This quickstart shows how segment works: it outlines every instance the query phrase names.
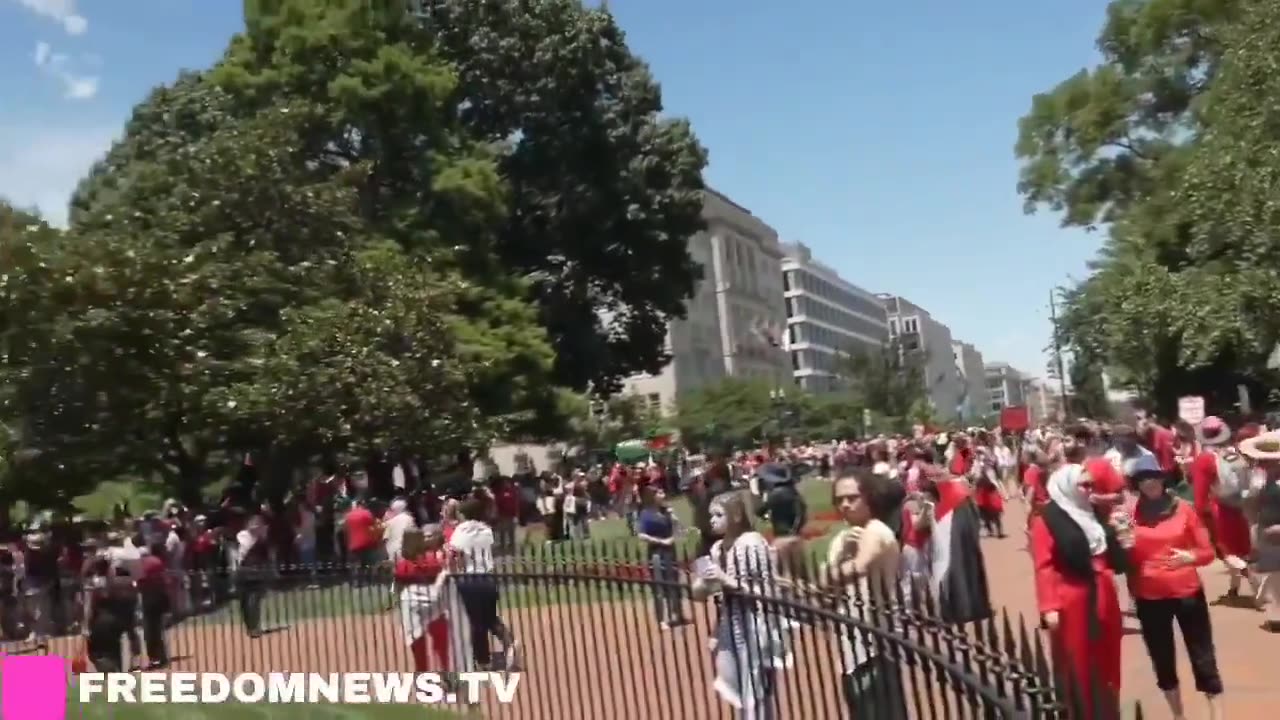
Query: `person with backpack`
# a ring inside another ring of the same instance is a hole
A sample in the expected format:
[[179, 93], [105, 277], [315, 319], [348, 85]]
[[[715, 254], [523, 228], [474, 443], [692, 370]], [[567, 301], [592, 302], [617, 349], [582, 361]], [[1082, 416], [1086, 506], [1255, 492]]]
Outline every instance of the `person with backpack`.
[[1247, 463], [1231, 443], [1232, 432], [1223, 420], [1215, 416], [1208, 416], [1196, 428], [1200, 448], [1191, 463], [1189, 472], [1194, 495], [1195, 509], [1209, 531], [1218, 555], [1231, 571], [1227, 600], [1239, 600], [1241, 580], [1248, 580], [1253, 591], [1251, 596], [1256, 602], [1257, 588], [1248, 568], [1248, 560], [1252, 552], [1252, 542], [1250, 526], [1245, 510], [1245, 498], [1250, 478]]

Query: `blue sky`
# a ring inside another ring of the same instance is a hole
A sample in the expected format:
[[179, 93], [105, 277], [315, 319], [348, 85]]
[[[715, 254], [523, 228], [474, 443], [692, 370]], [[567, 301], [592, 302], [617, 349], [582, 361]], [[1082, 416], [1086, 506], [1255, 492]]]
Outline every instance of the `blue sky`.
[[[974, 343], [989, 361], [1003, 360], [1036, 375], [1044, 374], [1049, 288], [1085, 274], [1085, 262], [1097, 249], [1098, 237], [1059, 229], [1052, 215], [1024, 216], [1015, 188], [1018, 167], [1012, 152], [1018, 120], [1033, 95], [1097, 60], [1094, 43], [1107, 0], [983, 0], [974, 4], [942, 0], [866, 3], [843, 0], [610, 0], [634, 51], [647, 59], [662, 85], [668, 112], [689, 117], [711, 156], [707, 181], [774, 226], [783, 239], [804, 242], [849, 280], [873, 291], [897, 293], [928, 309], [961, 339]], [[153, 86], [171, 81], [182, 68], [208, 67], [242, 23], [239, 0], [0, 0], [0, 195], [62, 218], [70, 189], [118, 133], [132, 108]]]

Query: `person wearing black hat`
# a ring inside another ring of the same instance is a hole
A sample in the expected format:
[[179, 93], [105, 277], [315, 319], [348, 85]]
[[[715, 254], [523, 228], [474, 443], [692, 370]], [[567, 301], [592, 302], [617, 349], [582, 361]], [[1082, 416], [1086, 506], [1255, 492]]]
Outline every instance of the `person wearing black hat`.
[[806, 521], [806, 506], [796, 486], [789, 468], [779, 463], [768, 463], [760, 466], [755, 473], [761, 488], [764, 492], [764, 499], [757, 510], [758, 516], [769, 519], [775, 538], [798, 536]]

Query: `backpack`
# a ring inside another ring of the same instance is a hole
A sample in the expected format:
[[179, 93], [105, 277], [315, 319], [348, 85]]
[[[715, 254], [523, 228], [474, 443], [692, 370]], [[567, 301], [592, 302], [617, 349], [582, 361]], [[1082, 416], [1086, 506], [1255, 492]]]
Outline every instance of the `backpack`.
[[1222, 456], [1217, 456], [1217, 467], [1218, 481], [1215, 489], [1218, 502], [1226, 506], [1238, 508], [1243, 505], [1247, 479], [1241, 471], [1241, 467], [1236, 463]]

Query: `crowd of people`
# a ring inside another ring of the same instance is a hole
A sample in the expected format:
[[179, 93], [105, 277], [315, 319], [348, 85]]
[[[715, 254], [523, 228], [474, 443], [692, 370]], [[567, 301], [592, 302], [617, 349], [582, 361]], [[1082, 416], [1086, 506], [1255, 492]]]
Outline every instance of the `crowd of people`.
[[[323, 562], [342, 568], [390, 567], [392, 595], [416, 669], [520, 668], [520, 644], [501, 614], [501, 589], [494, 570], [515, 544], [519, 525], [539, 521], [546, 542], [586, 539], [595, 520], [616, 514], [648, 550], [655, 622], [664, 631], [687, 624], [686, 592], [721, 603], [711, 641], [718, 693], [747, 719], [771, 718], [777, 674], [791, 666], [787, 635], [795, 619], [734, 598], [802, 588], [889, 604], [923, 588], [932, 593], [943, 623], [984, 621], [992, 612], [979, 537], [1026, 536], [1042, 626], [1051, 639], [1056, 669], [1090, 702], [1119, 708], [1122, 622], [1126, 613], [1136, 617], [1156, 679], [1175, 719], [1185, 716], [1176, 668], [1173, 625], [1180, 627], [1197, 689], [1215, 715], [1223, 684], [1216, 662], [1209, 605], [1197, 569], [1220, 558], [1232, 574], [1227, 601], [1259, 610], [1280, 610], [1280, 584], [1266, 582], [1280, 567], [1280, 434], [1250, 423], [1233, 430], [1218, 417], [1167, 428], [1144, 416], [1133, 426], [1088, 422], [1012, 433], [975, 428], [943, 434], [920, 428], [912, 435], [753, 450], [713, 459], [672, 456], [669, 462], [622, 463], [514, 478], [501, 476], [455, 488], [397, 487], [385, 502], [374, 495], [361, 473], [327, 473], [273, 502], [259, 503], [250, 483], [236, 482], [220, 504], [200, 511], [169, 501], [161, 510], [107, 524], [47, 520], [0, 550], [0, 628], [6, 639], [43, 642], [50, 634], [79, 631], [85, 635], [87, 661], [100, 671], [169, 664], [164, 628], [175, 619], [235, 600], [250, 638], [262, 636], [261, 603], [274, 572], [300, 573], [299, 583], [318, 584]], [[850, 636], [841, 641], [844, 694], [851, 707], [876, 705], [876, 717], [906, 717], [901, 669], [879, 657], [872, 642]], [[807, 508], [795, 482], [807, 473], [831, 481], [832, 504], [846, 526], [830, 539], [823, 567], [812, 573], [803, 562]], [[681, 569], [675, 546], [687, 532], [697, 533], [697, 563]], [[1027, 528], [1005, 527], [1008, 502], [1026, 504]], [[686, 494], [692, 512], [685, 529], [668, 499]], [[1280, 632], [1280, 615], [1267, 615], [1264, 630]]]

